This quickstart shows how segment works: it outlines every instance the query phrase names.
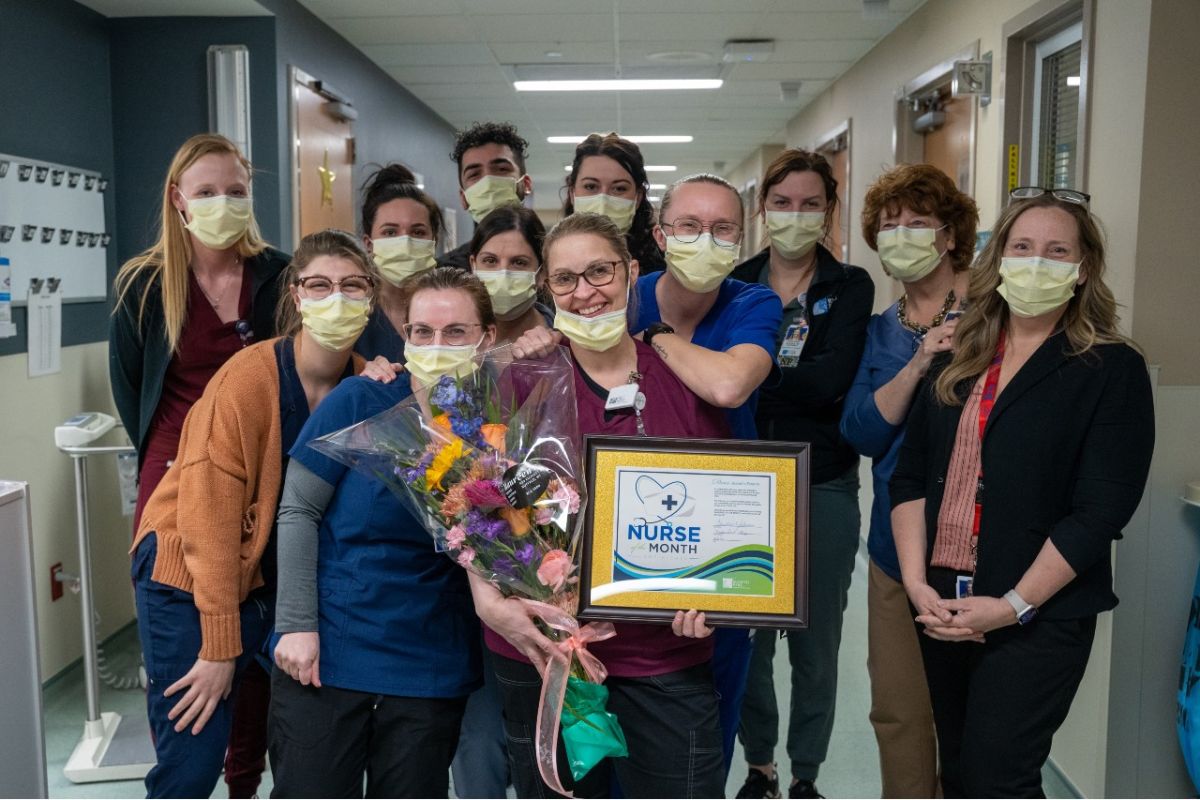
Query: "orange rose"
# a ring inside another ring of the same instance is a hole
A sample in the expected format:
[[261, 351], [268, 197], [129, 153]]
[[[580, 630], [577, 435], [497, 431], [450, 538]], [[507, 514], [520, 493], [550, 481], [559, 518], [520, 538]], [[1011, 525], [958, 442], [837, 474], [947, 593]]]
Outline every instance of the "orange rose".
[[484, 440], [492, 447], [503, 454], [506, 448], [506, 440], [507, 426], [500, 423], [489, 423], [481, 426], [481, 434]]
[[453, 431], [448, 413], [443, 413], [436, 416], [432, 419], [433, 424], [448, 432]]
[[518, 537], [523, 536], [529, 533], [531, 529], [527, 513], [523, 510], [507, 506], [497, 509], [499, 514], [509, 525], [514, 535]]

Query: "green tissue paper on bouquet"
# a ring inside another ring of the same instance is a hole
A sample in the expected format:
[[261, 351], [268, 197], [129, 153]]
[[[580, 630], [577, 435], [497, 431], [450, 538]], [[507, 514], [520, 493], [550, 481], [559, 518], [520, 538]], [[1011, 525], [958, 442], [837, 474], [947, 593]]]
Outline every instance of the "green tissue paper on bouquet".
[[616, 716], [606, 710], [608, 691], [606, 687], [571, 676], [568, 680], [561, 718], [561, 734], [573, 778], [577, 781], [587, 774], [593, 767], [606, 757], [623, 757], [629, 755], [624, 735]]

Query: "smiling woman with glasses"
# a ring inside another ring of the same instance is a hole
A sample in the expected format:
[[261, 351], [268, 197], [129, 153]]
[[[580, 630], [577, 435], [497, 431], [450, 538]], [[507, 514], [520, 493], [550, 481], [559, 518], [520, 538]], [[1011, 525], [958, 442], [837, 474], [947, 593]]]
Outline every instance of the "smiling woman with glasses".
[[[291, 290], [281, 301], [278, 325], [284, 336], [247, 346], [229, 359], [211, 380], [185, 420], [175, 461], [149, 498], [134, 542], [132, 574], [149, 685], [146, 702], [159, 762], [145, 779], [150, 797], [201, 797], [211, 795], [225, 761], [238, 696], [253, 686], [256, 654], [261, 652], [273, 624], [276, 590], [274, 520], [289, 453], [312, 409], [363, 365], [350, 350], [366, 322], [370, 295], [338, 302], [308, 298], [301, 286], [310, 282], [352, 284], [368, 272], [367, 256], [349, 233], [328, 229], [303, 238], [288, 269]], [[260, 730], [269, 694], [254, 720]], [[240, 789], [248, 780], [248, 775], [229, 782]]]
[[458, 268], [434, 268], [409, 279], [402, 295], [407, 369], [386, 382], [362, 379], [343, 382], [319, 407], [302, 430], [293, 449], [279, 510], [280, 595], [276, 629], [283, 634], [272, 650], [276, 664], [270, 720], [271, 762], [276, 797], [362, 797], [365, 782], [368, 797], [445, 797], [468, 695], [480, 685], [479, 631], [464, 570], [429, 546], [429, 536], [383, 483], [320, 454], [308, 442], [375, 416], [447, 374], [465, 375], [475, 368], [474, 355], [494, 343], [495, 320], [486, 289], [475, 276]]
[[[631, 281], [636, 281], [640, 264], [631, 257], [620, 229], [606, 216], [578, 212], [557, 224], [546, 237], [544, 256], [556, 308], [555, 326], [564, 334], [575, 372], [575, 392], [580, 434], [725, 438], [729, 430], [721, 412], [696, 398], [654, 351], [629, 335]], [[714, 647], [702, 613], [679, 611], [672, 625], [616, 623], [618, 636], [588, 647], [608, 668], [609, 709], [619, 717], [628, 742], [629, 757], [603, 762], [576, 783], [564, 774], [561, 781], [579, 797], [608, 797], [613, 775], [628, 792], [647, 797], [722, 797], [724, 778], [711, 660]], [[535, 625], [524, 606], [504, 599], [496, 588], [471, 574], [472, 589], [503, 696], [505, 722], [510, 732], [535, 729], [542, 681], [538, 669], [555, 646]], [[518, 797], [553, 797], [535, 766], [533, 738], [523, 735], [508, 738], [513, 784]], [[637, 384], [626, 403], [607, 404], [611, 391]]]

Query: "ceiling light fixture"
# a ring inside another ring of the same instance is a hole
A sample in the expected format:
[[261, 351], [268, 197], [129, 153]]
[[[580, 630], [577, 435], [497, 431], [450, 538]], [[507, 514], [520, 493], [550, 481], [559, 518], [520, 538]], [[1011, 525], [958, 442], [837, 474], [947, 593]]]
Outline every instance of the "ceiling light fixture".
[[666, 184], [658, 184], [652, 183], [648, 185], [648, 189], [651, 191], [666, 190]]
[[[680, 143], [691, 143], [695, 137], [688, 135], [625, 135], [621, 137], [633, 143], [650, 143], [657, 144]], [[551, 136], [546, 139], [551, 144], [577, 144], [583, 142], [586, 136]]]
[[544, 80], [514, 81], [513, 86], [516, 91], [538, 91], [542, 92], [557, 91], [633, 91], [719, 89], [724, 84], [722, 79], [607, 79], [605, 80]]
[[[673, 172], [678, 170], [677, 166], [671, 165], [648, 165], [643, 168], [648, 172]], [[564, 172], [571, 172], [573, 167], [570, 163], [564, 166]], [[651, 185], [651, 189], [655, 188], [655, 185]], [[665, 188], [665, 186], [661, 186], [658, 188]]]

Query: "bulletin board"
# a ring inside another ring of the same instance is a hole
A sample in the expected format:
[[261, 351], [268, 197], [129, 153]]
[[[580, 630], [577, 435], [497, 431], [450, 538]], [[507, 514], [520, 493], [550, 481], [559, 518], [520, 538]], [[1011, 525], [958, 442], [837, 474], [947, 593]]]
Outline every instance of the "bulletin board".
[[98, 172], [0, 153], [0, 255], [11, 261], [13, 302], [23, 301], [31, 279], [58, 279], [64, 302], [83, 302], [103, 300], [108, 296], [107, 249], [111, 240], [105, 216], [105, 194], [109, 181]]

